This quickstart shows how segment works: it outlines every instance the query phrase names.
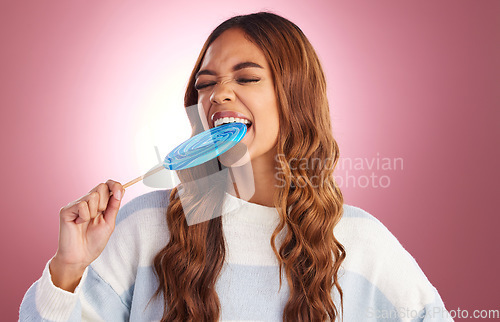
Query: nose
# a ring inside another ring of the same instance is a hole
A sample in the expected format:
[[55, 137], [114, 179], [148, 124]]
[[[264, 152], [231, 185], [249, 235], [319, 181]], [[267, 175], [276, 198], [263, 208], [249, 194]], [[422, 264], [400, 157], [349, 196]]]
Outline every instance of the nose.
[[220, 82], [215, 85], [212, 93], [210, 97], [211, 104], [212, 103], [217, 104], [221, 104], [225, 102], [230, 102], [234, 101], [235, 97], [235, 95], [231, 87], [230, 82]]

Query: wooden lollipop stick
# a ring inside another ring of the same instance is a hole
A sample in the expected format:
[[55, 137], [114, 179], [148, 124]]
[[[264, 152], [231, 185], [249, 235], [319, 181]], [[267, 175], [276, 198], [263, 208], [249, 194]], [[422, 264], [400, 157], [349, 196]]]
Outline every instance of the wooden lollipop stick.
[[130, 181], [123, 185], [124, 190], [125, 189], [130, 186], [138, 182], [143, 180], [143, 179], [160, 171], [164, 169], [163, 165], [160, 165], [158, 166], [144, 175], [138, 177]]

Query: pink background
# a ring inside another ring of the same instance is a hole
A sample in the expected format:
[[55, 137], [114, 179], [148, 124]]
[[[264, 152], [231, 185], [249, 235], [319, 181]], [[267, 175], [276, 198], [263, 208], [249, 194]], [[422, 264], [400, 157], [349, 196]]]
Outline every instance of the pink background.
[[[26, 290], [39, 277], [46, 262], [56, 252], [59, 209], [110, 177], [123, 183], [145, 172], [156, 163], [155, 144], [163, 155], [186, 134], [182, 100], [183, 90], [202, 44], [212, 29], [229, 16], [267, 9], [289, 18], [306, 33], [321, 58], [327, 77], [334, 130], [343, 157], [352, 159], [403, 158], [403, 169], [341, 169], [337, 175], [355, 175], [358, 185], [342, 186], [346, 203], [361, 207], [381, 220], [413, 256], [441, 295], [448, 310], [499, 309], [500, 266], [497, 233], [500, 222], [497, 204], [500, 131], [500, 1], [426, 0], [414, 1], [388, 0], [352, 1], [251, 1], [241, 4], [230, 1], [209, 2], [137, 1], [25, 1], [3, 0], [0, 5], [0, 84], [2, 165], [1, 169], [1, 304], [2, 320], [16, 320], [18, 307]], [[389, 187], [362, 186], [370, 175], [389, 178]], [[140, 183], [127, 189], [125, 201], [151, 190]], [[164, 115], [175, 115], [179, 121], [173, 122]], [[178, 128], [185, 130], [176, 137]]]

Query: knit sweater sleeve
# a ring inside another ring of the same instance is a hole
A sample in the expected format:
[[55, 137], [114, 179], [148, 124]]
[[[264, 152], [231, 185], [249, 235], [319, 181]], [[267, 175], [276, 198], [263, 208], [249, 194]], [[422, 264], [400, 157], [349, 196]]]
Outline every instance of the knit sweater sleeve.
[[[123, 261], [124, 256], [122, 249], [126, 248], [120, 242], [121, 229], [116, 229], [101, 256], [85, 269], [83, 276], [74, 292], [68, 292], [57, 287], [52, 282], [49, 268], [50, 260], [45, 266], [41, 278], [32, 285], [25, 295], [21, 304], [19, 315], [20, 321], [123, 321], [128, 319], [130, 308], [126, 301], [130, 299], [127, 290], [123, 291], [127, 284], [133, 284], [124, 276], [124, 272], [130, 272], [132, 265]], [[113, 279], [108, 278], [121, 269], [124, 270]]]
[[104, 281], [91, 266], [87, 267], [78, 286], [73, 293], [61, 289], [55, 286], [52, 282], [49, 267], [50, 259], [46, 265], [40, 278], [29, 289], [25, 295], [21, 304], [19, 315], [20, 321], [74, 321], [89, 320], [98, 321], [104, 319], [98, 315], [93, 307], [96, 303], [89, 303], [89, 299], [95, 298], [95, 302], [103, 300], [109, 304], [113, 303], [112, 307], [116, 320], [123, 321], [128, 315], [128, 310], [125, 304], [121, 300], [119, 296], [110, 286], [105, 280]]
[[376, 218], [362, 209], [352, 206], [344, 205], [344, 217], [336, 230], [336, 235], [344, 246], [347, 252], [346, 259], [342, 266], [345, 270], [344, 285], [346, 289], [346, 297], [351, 306], [347, 320], [373, 320], [386, 319], [397, 321], [453, 321], [448, 312], [437, 290], [431, 283], [413, 257], [402, 245], [396, 237]]
[[[57, 287], [52, 282], [49, 267], [50, 260], [46, 265], [41, 277], [31, 286], [25, 295], [21, 304], [19, 313], [20, 321], [123, 321], [129, 319], [136, 276], [138, 267], [141, 261], [150, 261], [150, 256], [145, 256], [144, 246], [152, 238], [144, 237], [153, 230], [144, 228], [142, 221], [148, 222], [148, 217], [152, 212], [150, 208], [163, 210], [164, 198], [151, 198], [155, 195], [146, 194], [133, 199], [119, 210], [115, 229], [101, 255], [87, 267], [74, 293], [68, 292]], [[158, 243], [165, 243], [164, 238], [158, 238]]]

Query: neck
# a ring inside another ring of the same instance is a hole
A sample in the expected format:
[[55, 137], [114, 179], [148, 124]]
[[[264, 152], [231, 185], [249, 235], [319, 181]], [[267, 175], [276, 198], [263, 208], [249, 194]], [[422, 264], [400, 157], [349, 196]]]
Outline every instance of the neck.
[[234, 196], [247, 201], [253, 203], [269, 207], [274, 207], [273, 197], [275, 189], [277, 189], [277, 181], [275, 177], [275, 162], [274, 164], [275, 151], [271, 150], [267, 154], [262, 156], [243, 165], [235, 167], [229, 167], [228, 193]]

